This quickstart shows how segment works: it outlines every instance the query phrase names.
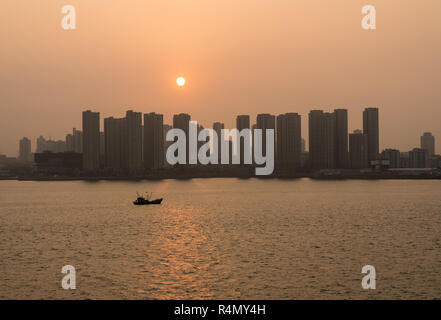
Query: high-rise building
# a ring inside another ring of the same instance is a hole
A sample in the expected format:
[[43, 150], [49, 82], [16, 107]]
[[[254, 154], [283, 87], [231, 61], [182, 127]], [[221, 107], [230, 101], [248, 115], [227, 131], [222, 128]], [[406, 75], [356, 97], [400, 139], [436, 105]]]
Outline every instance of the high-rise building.
[[[270, 129], [274, 130], [274, 140], [276, 135], [275, 130], [275, 116], [270, 114], [258, 114], [257, 117], [256, 125], [256, 129], [261, 129], [262, 131], [262, 154], [263, 156], [267, 156], [267, 144], [269, 143], [266, 139], [266, 134], [268, 129]], [[275, 140], [273, 141], [272, 141], [274, 148], [276, 148], [275, 144]], [[253, 140], [253, 145], [255, 149], [255, 147], [254, 138]], [[274, 152], [276, 151], [275, 149]]]
[[186, 162], [188, 165], [189, 161], [189, 124], [191, 120], [191, 116], [189, 114], [181, 113], [182, 114], [177, 114], [173, 116], [173, 128], [178, 129], [180, 129], [184, 131], [186, 138]]
[[400, 160], [401, 154], [400, 156], [400, 151], [395, 149], [386, 149], [382, 151], [381, 155], [381, 159], [384, 160], [389, 160], [389, 168], [400, 168]]
[[105, 153], [105, 141], [104, 132], [100, 132], [100, 159], [104, 159]]
[[421, 137], [421, 149], [425, 149], [426, 150], [429, 157], [432, 157], [435, 153], [435, 137], [429, 132], [425, 132]]
[[83, 136], [82, 131], [78, 130], [75, 128], [73, 128], [73, 137], [74, 149], [73, 151], [77, 153], [82, 153], [83, 151]]
[[70, 152], [74, 152], [74, 139], [73, 134], [67, 134], [66, 137], [66, 142], [65, 140], [66, 146], [66, 151]]
[[334, 109], [335, 123], [335, 168], [347, 168], [349, 160], [348, 149], [348, 113], [346, 109]]
[[[199, 134], [204, 130], [204, 126], [200, 124], [197, 124], [197, 137], [199, 137]], [[197, 151], [199, 155], [199, 152], [200, 148], [204, 145], [204, 141], [199, 141], [199, 138], [197, 141]]]
[[126, 114], [127, 142], [126, 140], [127, 146], [126, 145], [127, 155], [127, 170], [132, 173], [142, 169], [142, 113], [129, 110]]
[[306, 142], [304, 138], [302, 138], [301, 141], [301, 152], [304, 153], [306, 152]]
[[116, 118], [110, 117], [104, 119], [104, 141], [105, 145], [104, 149], [105, 153], [104, 160], [105, 166], [107, 169], [111, 169], [116, 172], [120, 172], [122, 170], [127, 168], [127, 160], [125, 151], [127, 138], [126, 133], [127, 131], [125, 118]]
[[162, 114], [151, 113], [147, 114], [144, 114], [144, 167], [148, 169], [155, 169], [160, 168], [164, 166], [164, 143], [163, 116]]
[[20, 162], [27, 163], [32, 161], [31, 144], [31, 142], [29, 138], [23, 137], [19, 142], [19, 152], [18, 159]]
[[277, 133], [276, 137], [277, 145], [276, 158], [278, 167], [283, 170], [289, 169], [290, 170], [295, 170], [300, 167], [301, 154], [302, 150], [301, 125], [301, 116], [296, 113], [288, 113], [277, 116]]
[[[250, 129], [250, 116], [248, 115], [238, 115], [236, 119], [236, 127], [239, 132], [240, 132], [245, 129]], [[251, 145], [245, 146], [245, 140], [243, 137], [239, 137], [240, 140], [238, 144], [238, 150], [240, 153], [240, 163], [241, 165], [245, 164], [245, 156], [244, 158], [245, 152], [245, 148], [247, 148], [251, 153]], [[251, 136], [249, 142], [251, 143]]]
[[349, 147], [350, 167], [353, 169], [361, 169], [368, 168], [368, 136], [360, 130], [355, 130], [355, 132], [349, 135]]
[[44, 150], [46, 141], [44, 137], [42, 136], [41, 136], [37, 139], [36, 143], [37, 141], [36, 153], [41, 153], [47, 150]]
[[166, 138], [168, 131], [172, 129], [172, 126], [165, 124], [163, 124], [163, 138], [164, 152], [164, 167], [169, 167], [170, 165], [167, 160], [166, 157], [167, 151], [170, 146], [173, 142], [169, 141], [166, 140]]
[[427, 150], [419, 148], [415, 148], [411, 151], [409, 151], [409, 168], [426, 168], [428, 163], [428, 154]]
[[379, 112], [378, 108], [366, 108], [363, 112], [363, 134], [367, 134], [368, 144], [368, 159], [369, 163], [372, 161], [379, 159]]
[[309, 114], [309, 159], [311, 168], [318, 170], [319, 169], [328, 169], [335, 168], [335, 135], [336, 131], [335, 126], [335, 113], [326, 113], [321, 110], [312, 110]]
[[99, 112], [93, 112], [88, 110], [83, 112], [82, 118], [83, 132], [83, 169], [90, 171], [94, 171], [99, 169], [100, 165], [100, 116]]
[[213, 130], [216, 134], [218, 139], [218, 164], [221, 164], [221, 155], [222, 141], [223, 137], [222, 135], [222, 131], [224, 128], [224, 124], [219, 122], [215, 122], [214, 124], [213, 122]]

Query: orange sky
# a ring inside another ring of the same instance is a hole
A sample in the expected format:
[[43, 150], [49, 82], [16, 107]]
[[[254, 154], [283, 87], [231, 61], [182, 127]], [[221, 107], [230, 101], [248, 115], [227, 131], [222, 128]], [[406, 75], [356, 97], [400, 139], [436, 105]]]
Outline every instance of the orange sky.
[[[267, 112], [274, 113], [297, 112], [302, 115], [303, 136], [307, 139], [307, 113], [312, 109], [348, 108], [350, 117], [349, 130], [361, 128], [361, 110], [367, 106], [380, 108], [380, 147], [394, 147], [406, 151], [419, 145], [419, 138], [423, 131], [432, 131], [437, 139], [437, 151], [441, 152], [441, 19], [441, 0], [297, 0], [154, 0], [1, 0], [0, 5], [0, 154], [17, 155], [19, 138], [26, 136], [32, 139], [34, 150], [36, 137], [40, 135], [62, 140], [73, 127], [81, 128], [81, 111], [88, 108], [101, 112], [102, 117], [121, 116], [129, 108], [143, 112], [161, 112], [169, 124], [173, 113], [187, 112], [208, 128], [215, 120], [234, 126], [236, 114], [250, 114], [254, 121], [257, 113]], [[77, 9], [77, 30], [67, 32], [61, 28], [61, 7], [72, 3]], [[367, 4], [375, 5], [377, 12], [377, 31], [366, 31], [361, 28], [361, 8]], [[177, 88], [175, 80], [180, 74], [188, 80], [185, 88]]]

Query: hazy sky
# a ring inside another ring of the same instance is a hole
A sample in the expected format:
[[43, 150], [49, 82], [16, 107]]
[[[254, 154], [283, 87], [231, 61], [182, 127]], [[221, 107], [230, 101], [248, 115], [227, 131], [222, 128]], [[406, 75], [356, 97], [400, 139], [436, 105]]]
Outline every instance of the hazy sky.
[[[423, 131], [432, 131], [437, 139], [437, 152], [441, 151], [441, 0], [431, 0], [154, 0], [0, 0], [0, 154], [17, 155], [19, 138], [26, 136], [32, 139], [33, 151], [39, 135], [61, 140], [74, 127], [81, 128], [81, 112], [88, 108], [101, 112], [101, 117], [122, 116], [127, 108], [142, 112], [154, 111], [165, 114], [165, 122], [170, 123], [173, 113], [187, 112], [206, 127], [211, 127], [213, 121], [221, 121], [232, 127], [238, 114], [250, 114], [254, 124], [256, 113], [274, 113], [297, 112], [301, 114], [303, 136], [307, 139], [307, 113], [312, 109], [348, 108], [349, 112], [349, 130], [361, 128], [363, 107], [380, 107], [380, 148], [393, 147], [406, 151], [419, 145], [419, 138]], [[77, 29], [69, 32], [61, 28], [61, 8], [69, 3], [77, 8]], [[377, 12], [377, 29], [369, 32], [361, 28], [361, 8], [367, 4], [375, 5]], [[180, 74], [188, 80], [185, 88], [177, 88], [175, 81]]]

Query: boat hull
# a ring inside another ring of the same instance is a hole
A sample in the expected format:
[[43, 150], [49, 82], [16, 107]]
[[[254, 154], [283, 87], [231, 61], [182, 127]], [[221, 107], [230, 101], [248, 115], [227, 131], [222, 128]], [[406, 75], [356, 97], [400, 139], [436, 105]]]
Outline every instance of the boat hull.
[[138, 201], [138, 200], [133, 202], [134, 205], [157, 205], [161, 204], [163, 199], [161, 197], [160, 199], [156, 199], [151, 201], [147, 200], [142, 201]]

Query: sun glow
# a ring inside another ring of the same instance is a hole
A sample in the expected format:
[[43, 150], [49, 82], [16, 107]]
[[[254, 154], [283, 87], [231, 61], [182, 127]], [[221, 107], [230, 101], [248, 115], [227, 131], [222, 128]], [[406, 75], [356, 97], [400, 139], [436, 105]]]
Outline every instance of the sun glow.
[[177, 85], [181, 87], [185, 85], [186, 84], [186, 80], [182, 77], [178, 77], [176, 81]]

